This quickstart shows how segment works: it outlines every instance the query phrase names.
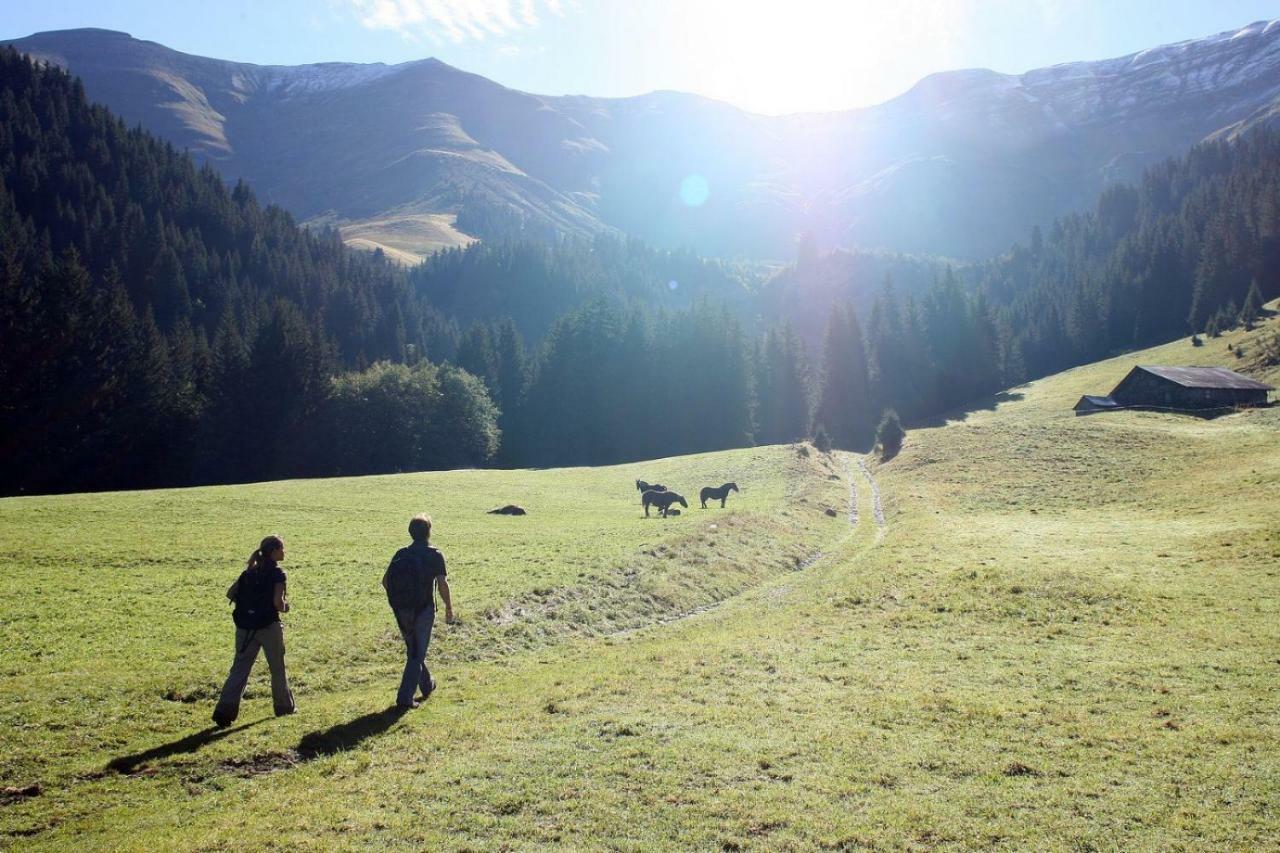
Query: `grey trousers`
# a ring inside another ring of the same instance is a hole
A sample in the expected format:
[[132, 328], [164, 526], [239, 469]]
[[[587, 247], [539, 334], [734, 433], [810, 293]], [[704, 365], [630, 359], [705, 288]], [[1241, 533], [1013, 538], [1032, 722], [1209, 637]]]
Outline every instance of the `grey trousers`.
[[234, 721], [238, 715], [240, 702], [253, 666], [261, 649], [265, 655], [270, 672], [274, 711], [277, 716], [292, 713], [295, 709], [294, 699], [288, 685], [285, 663], [285, 646], [283, 624], [276, 622], [255, 631], [236, 628], [236, 653], [229, 673], [213, 713], [214, 720], [223, 723]]

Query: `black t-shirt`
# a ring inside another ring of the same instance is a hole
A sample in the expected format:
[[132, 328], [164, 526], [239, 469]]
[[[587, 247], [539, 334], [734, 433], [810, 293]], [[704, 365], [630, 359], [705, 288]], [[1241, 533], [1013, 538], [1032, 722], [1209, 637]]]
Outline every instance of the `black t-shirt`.
[[[278, 564], [268, 562], [259, 570], [267, 573], [267, 578], [271, 592], [272, 607], [274, 610], [274, 602], [275, 600], [274, 591], [276, 584], [287, 584], [287, 578], [286, 573], [280, 568]], [[279, 614], [277, 610], [277, 620]]]
[[434, 608], [434, 586], [436, 578], [447, 576], [446, 566], [444, 558], [440, 551], [424, 542], [415, 542], [403, 550], [408, 553], [414, 555], [425, 569], [427, 582], [432, 585], [432, 605]]

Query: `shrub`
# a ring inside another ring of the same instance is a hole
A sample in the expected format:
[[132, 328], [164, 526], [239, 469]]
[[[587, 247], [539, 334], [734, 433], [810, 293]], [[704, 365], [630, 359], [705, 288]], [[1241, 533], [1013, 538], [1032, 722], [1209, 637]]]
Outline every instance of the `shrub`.
[[1262, 345], [1262, 358], [1264, 365], [1271, 366], [1280, 364], [1280, 330], [1271, 335], [1269, 339], [1263, 341]]
[[881, 448], [882, 458], [887, 458], [897, 453], [900, 449], [906, 433], [895, 410], [889, 408], [884, 413], [877, 429], [876, 438], [876, 444]]
[[832, 443], [824, 425], [820, 424], [816, 428], [813, 435], [812, 442], [816, 449], [825, 454], [831, 453]]
[[1203, 346], [1203, 342], [1202, 338], [1198, 335], [1192, 335], [1191, 342], [1194, 347], [1199, 347]]
[[327, 470], [332, 473], [359, 474], [443, 469], [484, 465], [498, 450], [497, 410], [488, 396], [481, 381], [459, 368], [422, 361], [412, 367], [380, 361], [364, 371], [344, 373], [334, 378], [316, 424]]

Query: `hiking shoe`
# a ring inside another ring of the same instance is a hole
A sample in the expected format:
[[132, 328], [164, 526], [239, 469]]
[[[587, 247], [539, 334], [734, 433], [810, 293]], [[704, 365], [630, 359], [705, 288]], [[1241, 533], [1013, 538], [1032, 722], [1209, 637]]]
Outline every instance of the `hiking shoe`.
[[280, 717], [290, 715], [296, 713], [296, 707], [292, 708], [282, 709], [276, 709], [274, 713], [276, 717]]
[[415, 709], [420, 707], [420, 701], [414, 700], [407, 704], [397, 702], [396, 707], [400, 709], [407, 710]]
[[437, 684], [434, 678], [430, 678], [428, 689], [422, 692], [421, 698], [422, 701], [427, 700], [437, 687]]
[[215, 726], [220, 729], [224, 729], [230, 727], [233, 723], [235, 719], [213, 714], [212, 721]]

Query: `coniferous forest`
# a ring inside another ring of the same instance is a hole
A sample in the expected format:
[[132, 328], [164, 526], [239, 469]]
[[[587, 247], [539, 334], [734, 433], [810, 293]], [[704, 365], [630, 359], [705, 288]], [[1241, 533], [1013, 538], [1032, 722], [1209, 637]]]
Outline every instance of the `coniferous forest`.
[[866, 276], [866, 266], [803, 250], [790, 267], [769, 270], [658, 250], [610, 235], [579, 242], [484, 243], [440, 253], [412, 271], [344, 246], [335, 232], [302, 230], [281, 208], [260, 205], [244, 183], [228, 188], [214, 171], [88, 102], [78, 81], [5, 50], [0, 60], [0, 487], [6, 494], [223, 482], [489, 465], [590, 465], [805, 438], [820, 428], [837, 446], [867, 447], [885, 410], [895, 410], [906, 426], [976, 403], [1010, 385], [1133, 347], [1246, 321], [1280, 288], [1280, 134], [1209, 144], [1150, 170], [1138, 186], [1112, 186], [1091, 211], [1065, 217], [988, 263], [953, 268], [929, 259], [895, 259], [881, 279], [832, 288], [833, 277]]

